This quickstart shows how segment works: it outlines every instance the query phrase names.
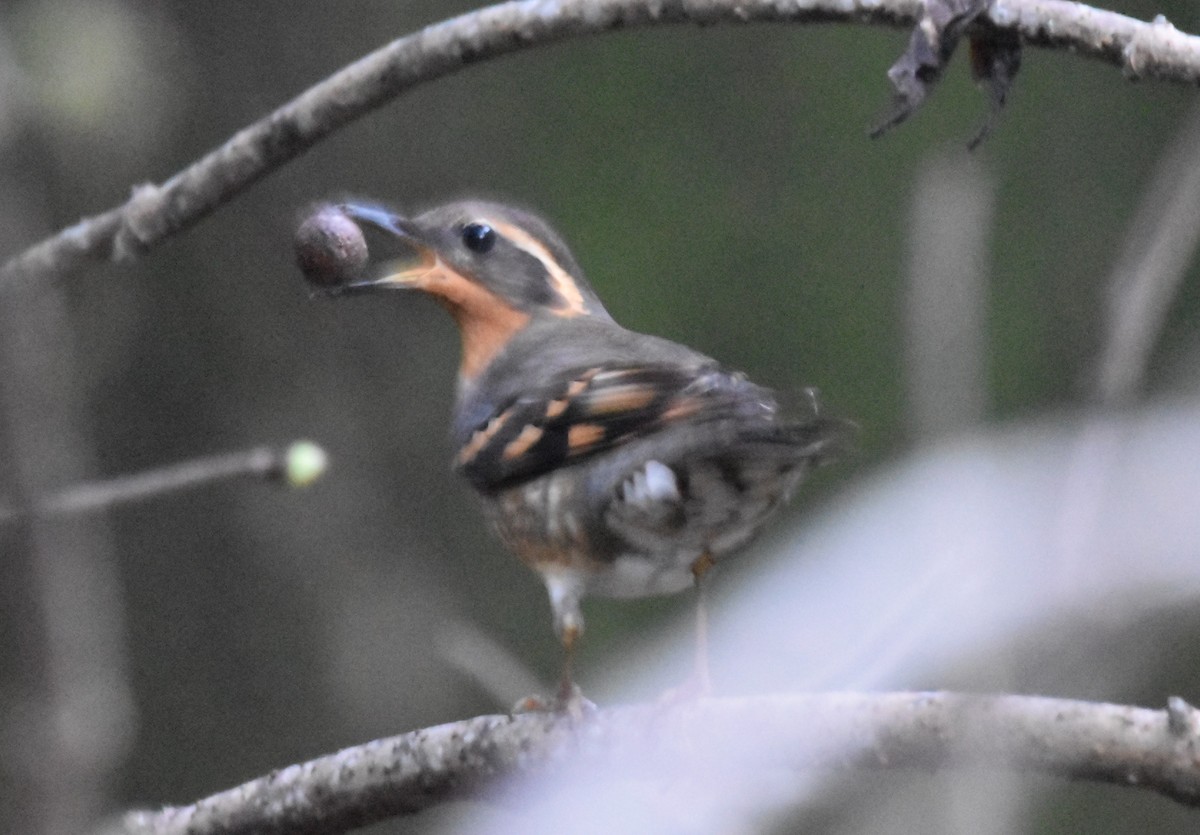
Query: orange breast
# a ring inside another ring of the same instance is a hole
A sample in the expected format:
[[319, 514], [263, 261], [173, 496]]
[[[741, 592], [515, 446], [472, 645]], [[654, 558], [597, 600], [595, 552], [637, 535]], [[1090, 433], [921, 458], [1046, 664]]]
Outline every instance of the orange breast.
[[468, 381], [478, 376], [513, 337], [529, 323], [530, 315], [516, 309], [495, 294], [448, 267], [439, 260], [415, 282], [415, 286], [433, 296], [446, 307], [458, 325], [462, 342], [462, 356], [459, 373], [461, 378]]

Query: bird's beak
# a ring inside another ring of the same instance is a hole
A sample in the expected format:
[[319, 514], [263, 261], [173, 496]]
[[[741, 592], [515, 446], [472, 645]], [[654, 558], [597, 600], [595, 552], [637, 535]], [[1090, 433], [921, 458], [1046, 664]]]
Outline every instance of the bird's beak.
[[441, 268], [440, 258], [419, 227], [410, 220], [379, 207], [366, 204], [346, 203], [338, 206], [346, 215], [360, 225], [378, 230], [388, 235], [377, 247], [373, 246], [369, 264], [362, 278], [339, 286], [333, 290], [336, 295], [367, 293], [386, 290], [423, 289]]

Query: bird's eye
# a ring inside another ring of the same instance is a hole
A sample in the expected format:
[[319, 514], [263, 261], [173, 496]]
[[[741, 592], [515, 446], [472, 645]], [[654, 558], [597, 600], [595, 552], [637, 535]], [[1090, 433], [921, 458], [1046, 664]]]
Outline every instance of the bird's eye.
[[481, 254], [486, 253], [494, 247], [497, 235], [493, 228], [483, 223], [471, 223], [462, 228], [462, 239], [465, 246], [473, 252]]

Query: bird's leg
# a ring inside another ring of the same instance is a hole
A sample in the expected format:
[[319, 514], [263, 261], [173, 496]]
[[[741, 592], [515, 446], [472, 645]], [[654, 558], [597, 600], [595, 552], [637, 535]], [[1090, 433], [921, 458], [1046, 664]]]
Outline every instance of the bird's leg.
[[572, 704], [578, 702], [582, 697], [581, 689], [573, 681], [573, 663], [576, 644], [581, 633], [581, 629], [573, 624], [564, 628], [560, 633], [560, 637], [564, 652], [562, 673], [559, 685], [558, 700], [560, 704], [567, 708]]
[[538, 712], [561, 712], [577, 719], [594, 710], [596, 706], [585, 698], [573, 678], [573, 664], [576, 646], [583, 633], [584, 625], [580, 604], [580, 591], [578, 585], [572, 582], [570, 577], [547, 573], [543, 576], [549, 593], [554, 619], [554, 626], [564, 651], [562, 673], [557, 692], [553, 700], [537, 695], [532, 695], [519, 700], [513, 708], [513, 713]]
[[595, 711], [595, 704], [583, 696], [582, 691], [573, 678], [573, 665], [576, 644], [583, 631], [583, 622], [578, 610], [578, 601], [575, 600], [575, 617], [567, 620], [559, 629], [560, 638], [564, 651], [564, 663], [558, 692], [553, 709], [565, 714], [574, 719], [581, 719], [584, 715]]
[[585, 629], [580, 602], [582, 589], [578, 578], [568, 573], [545, 573], [544, 578], [549, 595], [554, 617], [554, 626], [564, 650], [564, 661], [557, 699], [557, 709], [578, 718], [589, 708], [595, 707], [583, 697], [582, 692], [573, 679], [573, 664], [576, 646]]
[[696, 591], [696, 635], [694, 685], [700, 697], [711, 695], [712, 687], [708, 648], [708, 610], [707, 606], [708, 590], [707, 575], [716, 562], [709, 553], [705, 552], [692, 563], [691, 570], [695, 579]]
[[659, 704], [669, 707], [711, 696], [712, 686], [708, 652], [708, 616], [707, 605], [708, 587], [707, 576], [716, 562], [708, 552], [705, 552], [692, 563], [690, 568], [694, 578], [696, 589], [696, 637], [693, 673], [679, 686], [669, 689], [659, 697]]

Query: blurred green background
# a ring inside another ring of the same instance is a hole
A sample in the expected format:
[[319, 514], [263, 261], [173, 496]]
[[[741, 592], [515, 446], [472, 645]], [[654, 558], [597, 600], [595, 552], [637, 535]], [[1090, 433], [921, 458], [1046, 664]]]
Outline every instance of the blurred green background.
[[[332, 137], [136, 264], [96, 267], [62, 282], [76, 369], [70, 384], [93, 455], [91, 477], [118, 475], [211, 453], [311, 437], [329, 450], [333, 466], [325, 481], [300, 493], [247, 482], [190, 492], [108, 514], [125, 670], [131, 701], [100, 808], [190, 800], [290, 762], [382, 735], [504, 708], [505, 693], [488, 693], [448, 659], [446, 634], [496, 642], [546, 683], [557, 673], [558, 654], [541, 585], [487, 536], [467, 489], [449, 475], [448, 427], [458, 338], [436, 305], [407, 297], [312, 301], [292, 261], [291, 229], [311, 201], [352, 194], [415, 209], [466, 195], [498, 197], [538, 210], [560, 229], [618, 322], [690, 344], [785, 392], [816, 385], [830, 409], [861, 424], [858, 454], [824, 473], [791, 509], [798, 515], [911, 446], [904, 392], [903, 278], [915, 178], [928, 159], [960, 159], [986, 108], [961, 59], [918, 117], [876, 142], [865, 135], [891, 99], [885, 72], [906, 44], [907, 33], [855, 26], [664, 27], [565, 43], [482, 64], [418, 89]], [[135, 183], [163, 180], [240, 129], [356, 57], [420, 26], [472, 7], [462, 2], [179, 2], [8, 0], [0, 8], [0, 128], [8, 252], [124, 200]], [[1064, 53], [1028, 50], [1007, 112], [973, 161], [996, 196], [987, 247], [986, 421], [1000, 421], [1078, 406], [1088, 397], [1100, 341], [1106, 283], [1140, 193], [1196, 94], [1161, 82], [1129, 83], [1116, 69]], [[0, 725], [0, 832], [46, 832], [12, 741], [45, 683], [39, 605], [29, 599], [28, 538], [11, 529], [0, 536]], [[685, 600], [590, 604], [579, 678], [620, 667], [622, 648], [691, 605]], [[1108, 806], [1135, 803], [1134, 820], [1175, 828], [1181, 819], [1167, 803], [1109, 790], [1069, 791], [1050, 802], [1036, 832], [1131, 831]], [[1155, 392], [1194, 384], [1200, 286], [1193, 266], [1151, 369]], [[1200, 29], [1195, 0], [1122, 1], [1108, 7], [1144, 19], [1163, 12], [1182, 30]], [[436, 814], [398, 827], [422, 829]]]

